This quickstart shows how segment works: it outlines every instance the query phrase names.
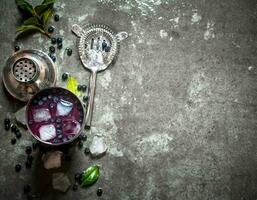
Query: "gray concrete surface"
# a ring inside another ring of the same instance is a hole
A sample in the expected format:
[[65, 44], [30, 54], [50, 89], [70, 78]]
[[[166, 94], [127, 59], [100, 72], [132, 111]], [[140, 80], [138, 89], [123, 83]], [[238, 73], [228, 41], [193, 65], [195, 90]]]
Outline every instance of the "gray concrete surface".
[[[25, 183], [31, 183], [33, 192], [48, 200], [66, 199], [145, 200], [257, 200], [257, 134], [256, 130], [257, 104], [256, 100], [257, 96], [257, 57], [257, 2], [253, 0], [232, 0], [228, 1], [210, 0], [94, 0], [81, 1], [61, 0], [56, 4], [57, 12], [62, 16], [59, 23], [50, 22], [57, 28], [55, 34], [64, 36], [64, 49], [58, 52], [56, 65], [59, 75], [67, 70], [82, 83], [88, 83], [89, 73], [83, 69], [76, 51], [76, 38], [70, 31], [72, 24], [103, 23], [118, 31], [127, 31], [131, 36], [122, 43], [120, 54], [114, 66], [98, 76], [95, 106], [92, 129], [88, 132], [88, 141], [83, 145], [87, 147], [95, 134], [103, 134], [109, 148], [107, 153], [103, 158], [93, 160], [83, 155], [83, 150], [73, 149], [71, 162], [66, 162], [60, 171], [67, 173], [72, 180], [74, 173], [96, 163], [101, 166], [101, 177], [95, 185], [87, 189], [81, 189], [75, 192], [71, 190], [64, 194], [53, 191], [50, 184], [52, 171], [48, 172], [42, 169], [39, 153], [33, 153], [37, 158], [31, 170], [22, 169], [20, 173], [14, 173], [14, 167], [17, 162], [24, 162], [25, 158], [24, 150], [26, 145], [31, 144], [32, 138], [24, 133], [21, 140], [14, 146], [10, 145], [11, 133], [4, 131], [1, 123], [0, 146], [0, 199], [26, 199], [21, 190]], [[36, 48], [47, 52], [50, 45], [49, 39], [39, 34], [14, 42], [15, 27], [20, 17], [13, 1], [0, 0], [0, 18], [0, 63], [2, 68], [6, 60], [13, 52], [13, 44], [18, 44], [23, 48]], [[0, 111], [2, 121], [8, 112], [14, 112], [22, 105], [6, 95], [1, 84]], [[64, 52], [65, 47], [72, 47], [74, 54], [68, 58]], [[103, 187], [104, 193], [102, 197], [96, 197], [97, 187]], [[64, 86], [59, 78], [58, 85]]]

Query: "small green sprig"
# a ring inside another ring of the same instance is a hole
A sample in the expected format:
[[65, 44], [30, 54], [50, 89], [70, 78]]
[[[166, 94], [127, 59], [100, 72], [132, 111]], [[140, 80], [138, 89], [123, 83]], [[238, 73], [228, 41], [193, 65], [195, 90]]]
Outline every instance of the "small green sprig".
[[20, 26], [16, 28], [16, 30], [17, 36], [25, 32], [32, 31], [36, 31], [41, 33], [45, 35], [50, 38], [50, 34], [47, 31], [47, 24], [54, 11], [53, 6], [56, 0], [44, 0], [41, 4], [34, 7], [26, 1], [24, 0], [15, 0], [16, 3], [21, 12], [25, 13], [28, 17], [24, 19], [23, 24]]

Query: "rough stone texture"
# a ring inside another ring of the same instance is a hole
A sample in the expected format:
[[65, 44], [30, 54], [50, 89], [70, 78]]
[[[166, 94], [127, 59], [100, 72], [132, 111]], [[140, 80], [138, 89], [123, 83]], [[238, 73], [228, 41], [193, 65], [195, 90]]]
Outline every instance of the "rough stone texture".
[[46, 169], [50, 169], [57, 168], [61, 167], [61, 161], [63, 153], [60, 151], [54, 151], [52, 152], [48, 152], [42, 156], [42, 160], [44, 163], [44, 168]]
[[[15, 147], [10, 144], [11, 134], [4, 131], [0, 134], [0, 193], [2, 199], [23, 199], [22, 190], [23, 184], [29, 182], [33, 191], [41, 194], [42, 199], [70, 199], [99, 199], [96, 195], [97, 188], [102, 187], [104, 191], [102, 199], [125, 200], [133, 199], [148, 200], [187, 200], [253, 200], [257, 198], [257, 156], [257, 135], [256, 131], [257, 105], [257, 83], [257, 47], [257, 4], [255, 0], [232, 0], [228, 1], [212, 0], [91, 0], [84, 1], [79, 0], [59, 1], [56, 11], [62, 16], [59, 23], [50, 22], [56, 27], [55, 34], [64, 36], [63, 50], [57, 52], [58, 85], [64, 85], [60, 80], [61, 73], [67, 71], [76, 77], [81, 84], [88, 83], [89, 73], [82, 68], [76, 49], [76, 38], [70, 31], [72, 24], [102, 23], [108, 25], [116, 31], [127, 31], [131, 36], [122, 43], [120, 54], [114, 66], [99, 74], [98, 79], [92, 130], [88, 132], [89, 140], [83, 145], [87, 147], [95, 134], [102, 134], [109, 148], [107, 154], [99, 160], [93, 160], [83, 154], [82, 150], [74, 149], [72, 161], [66, 162], [63, 171], [71, 175], [96, 163], [101, 166], [101, 177], [95, 185], [85, 190], [81, 189], [76, 192], [70, 191], [63, 195], [56, 194], [49, 186], [51, 175], [43, 170], [40, 159], [36, 160], [31, 170], [23, 170], [18, 174], [13, 172], [16, 162], [24, 163], [25, 158], [24, 151], [26, 145], [31, 144], [31, 137], [25, 134]], [[6, 60], [13, 52], [13, 44], [18, 44], [23, 48], [36, 48], [47, 52], [50, 45], [50, 40], [39, 34], [14, 42], [15, 28], [20, 16], [14, 5], [14, 1], [0, 0], [1, 19], [0, 42], [0, 63], [2, 68]], [[16, 112], [22, 105], [8, 97], [1, 84], [0, 106], [1, 122], [7, 112]], [[64, 50], [67, 47], [73, 48], [72, 57], [67, 57]]]
[[52, 177], [52, 183], [53, 189], [58, 190], [62, 192], [66, 192], [69, 188], [71, 184], [69, 178], [63, 173], [54, 173]]

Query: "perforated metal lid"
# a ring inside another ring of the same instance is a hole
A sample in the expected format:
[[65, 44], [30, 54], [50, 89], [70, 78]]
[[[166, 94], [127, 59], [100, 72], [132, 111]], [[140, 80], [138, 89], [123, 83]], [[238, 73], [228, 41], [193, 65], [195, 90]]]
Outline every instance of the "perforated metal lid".
[[36, 63], [32, 60], [28, 58], [21, 58], [14, 64], [13, 69], [12, 71], [14, 76], [17, 81], [24, 82], [24, 83], [32, 81], [37, 77], [39, 73], [39, 69]]

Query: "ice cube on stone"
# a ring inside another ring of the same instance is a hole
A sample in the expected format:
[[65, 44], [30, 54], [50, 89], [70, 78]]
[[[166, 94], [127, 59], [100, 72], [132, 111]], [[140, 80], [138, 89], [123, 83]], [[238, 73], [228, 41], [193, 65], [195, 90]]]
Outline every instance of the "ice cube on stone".
[[93, 157], [97, 157], [102, 155], [107, 151], [107, 147], [102, 137], [97, 135], [95, 136], [94, 137], [91, 144], [89, 148], [90, 150], [90, 152]]
[[56, 130], [54, 125], [52, 124], [46, 124], [48, 125], [43, 125], [39, 128], [39, 132], [41, 140], [45, 141], [53, 139], [55, 136], [56, 138]]
[[71, 111], [73, 107], [73, 103], [66, 101], [62, 99], [57, 103], [57, 115], [60, 116], [64, 116], [68, 115]]
[[42, 159], [44, 163], [44, 168], [46, 169], [50, 169], [57, 168], [61, 167], [61, 158], [63, 154], [61, 151], [55, 151], [51, 152], [48, 152], [44, 154], [43, 153]]
[[51, 119], [51, 115], [48, 109], [46, 108], [39, 108], [41, 109], [37, 109], [33, 110], [33, 118], [35, 122], [39, 122], [46, 121], [50, 119]]

